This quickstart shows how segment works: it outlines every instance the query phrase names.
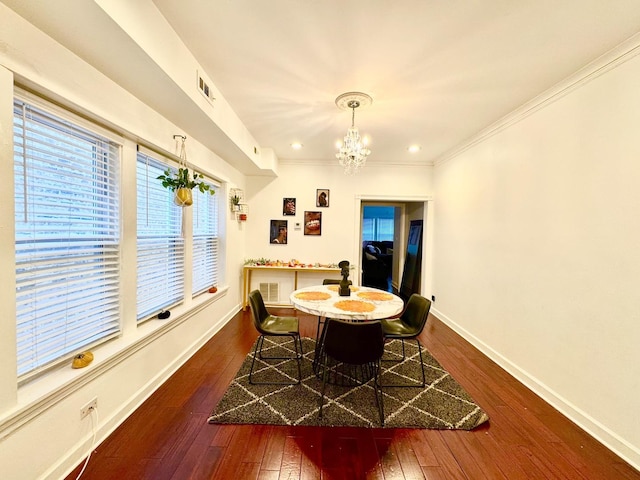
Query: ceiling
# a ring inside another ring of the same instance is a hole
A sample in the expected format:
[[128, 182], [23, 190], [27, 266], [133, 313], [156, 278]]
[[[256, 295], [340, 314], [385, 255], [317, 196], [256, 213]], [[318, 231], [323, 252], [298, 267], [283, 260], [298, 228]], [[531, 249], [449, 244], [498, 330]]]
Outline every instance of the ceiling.
[[[582, 0], [408, 0], [396, 1], [370, 0], [180, 0], [153, 0], [157, 6], [202, 65], [260, 145], [273, 147], [279, 159], [335, 159], [335, 142], [342, 139], [351, 121], [351, 113], [339, 110], [334, 102], [338, 95], [351, 91], [365, 92], [373, 98], [373, 104], [364, 111], [356, 110], [355, 122], [362, 134], [370, 136], [371, 162], [431, 163], [458, 145], [633, 35], [640, 29], [640, 1]], [[418, 154], [409, 154], [406, 147], [415, 143], [423, 147]], [[297, 153], [289, 147], [293, 141], [305, 144]]]
[[[355, 124], [370, 140], [370, 162], [431, 165], [495, 122], [637, 33], [640, 28], [640, 0], [405, 0], [399, 1], [357, 0], [152, 0], [260, 145], [273, 148], [280, 161], [335, 161], [336, 141], [341, 140], [351, 122], [351, 112], [338, 109], [334, 101], [339, 94], [352, 91], [365, 92], [373, 98], [372, 105], [355, 111]], [[1, 0], [45, 31], [55, 29], [68, 47], [98, 62], [99, 44], [92, 51], [82, 36], [95, 34], [91, 11], [72, 1]], [[134, 76], [125, 79], [122, 71], [111, 76], [135, 91]], [[421, 146], [421, 151], [411, 154], [406, 148], [413, 143]], [[305, 145], [297, 151], [290, 148], [294, 141]]]

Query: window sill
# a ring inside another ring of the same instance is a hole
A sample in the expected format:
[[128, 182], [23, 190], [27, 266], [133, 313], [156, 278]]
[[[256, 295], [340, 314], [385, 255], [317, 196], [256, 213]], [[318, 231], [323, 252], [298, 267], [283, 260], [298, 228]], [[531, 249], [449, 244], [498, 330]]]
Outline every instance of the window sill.
[[51, 371], [18, 388], [18, 398], [15, 406], [0, 415], [0, 441], [62, 400], [125, 360], [133, 354], [180, 325], [209, 305], [227, 294], [228, 286], [220, 289], [214, 294], [204, 293], [193, 299], [189, 305], [180, 305], [172, 309], [170, 319], [163, 320], [157, 319], [150, 320], [138, 325], [135, 331], [130, 334], [124, 334], [93, 349], [94, 361], [87, 367], [80, 369], [72, 369], [69, 363]]

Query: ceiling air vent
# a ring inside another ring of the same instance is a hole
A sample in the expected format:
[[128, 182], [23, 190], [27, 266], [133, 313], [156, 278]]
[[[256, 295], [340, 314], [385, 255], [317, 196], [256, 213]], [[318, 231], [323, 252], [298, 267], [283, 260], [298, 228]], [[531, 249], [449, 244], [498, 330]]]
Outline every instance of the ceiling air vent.
[[210, 87], [210, 82], [199, 72], [197, 72], [197, 87], [201, 94], [205, 96], [212, 104], [215, 98]]

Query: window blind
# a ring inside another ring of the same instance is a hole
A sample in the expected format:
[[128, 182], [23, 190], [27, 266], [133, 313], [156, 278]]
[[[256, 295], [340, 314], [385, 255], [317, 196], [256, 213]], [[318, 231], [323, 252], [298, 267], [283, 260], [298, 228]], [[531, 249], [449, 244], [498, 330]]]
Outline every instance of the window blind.
[[210, 287], [218, 284], [218, 247], [219, 243], [218, 232], [218, 196], [217, 185], [207, 182], [216, 193], [215, 195], [197, 192], [194, 196], [193, 231], [193, 264], [192, 293], [196, 295], [206, 290]]
[[17, 353], [18, 376], [31, 375], [55, 362], [112, 337], [120, 331], [119, 318], [119, 197], [118, 186], [120, 147], [116, 142], [77, 124], [70, 115], [67, 119], [17, 97], [14, 101], [14, 149]]
[[165, 309], [182, 301], [184, 293], [184, 240], [182, 236], [182, 209], [173, 203], [173, 192], [163, 187], [158, 177], [169, 165], [169, 159], [163, 159], [160, 155], [154, 156], [138, 151], [137, 160], [137, 317], [139, 321], [147, 319]]

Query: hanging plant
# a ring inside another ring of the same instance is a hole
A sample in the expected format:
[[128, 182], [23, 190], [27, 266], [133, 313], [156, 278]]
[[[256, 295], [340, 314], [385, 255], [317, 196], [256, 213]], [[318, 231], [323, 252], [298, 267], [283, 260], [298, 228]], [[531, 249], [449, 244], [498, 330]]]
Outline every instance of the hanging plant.
[[192, 177], [187, 167], [180, 167], [177, 172], [172, 172], [169, 167], [164, 173], [156, 178], [162, 181], [162, 186], [174, 192], [174, 202], [180, 206], [189, 206], [193, 204], [192, 191], [195, 187], [202, 193], [209, 192], [212, 196], [216, 192], [207, 184], [199, 179], [204, 179], [204, 175], [194, 172]]
[[213, 196], [215, 193], [211, 186], [200, 179], [204, 179], [204, 175], [194, 171], [192, 177], [186, 163], [186, 149], [185, 144], [186, 136], [174, 135], [174, 139], [182, 138], [182, 142], [180, 152], [180, 166], [175, 173], [168, 167], [157, 179], [162, 181], [162, 186], [174, 192], [174, 203], [179, 206], [183, 207], [193, 205], [192, 189], [196, 188], [202, 193], [208, 192]]

